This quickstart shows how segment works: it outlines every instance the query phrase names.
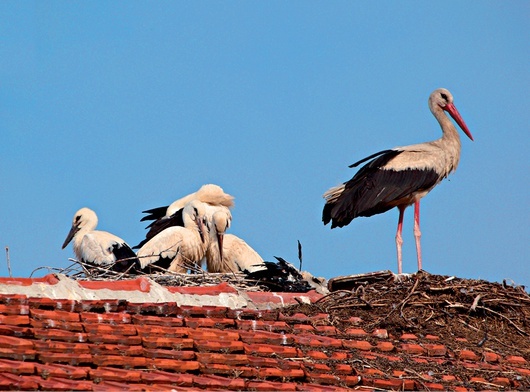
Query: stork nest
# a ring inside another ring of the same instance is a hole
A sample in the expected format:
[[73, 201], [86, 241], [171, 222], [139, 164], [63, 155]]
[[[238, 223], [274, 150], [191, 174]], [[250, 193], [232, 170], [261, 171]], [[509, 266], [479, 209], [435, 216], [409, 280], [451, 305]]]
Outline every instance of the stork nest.
[[292, 265], [281, 258], [277, 258], [279, 263], [265, 262], [268, 268], [263, 272], [217, 273], [207, 272], [191, 262], [188, 266], [190, 273], [175, 273], [154, 265], [150, 272], [118, 272], [112, 269], [114, 265], [97, 266], [73, 259], [68, 259], [74, 263], [66, 268], [40, 267], [31, 274], [41, 269], [46, 269], [50, 272], [63, 274], [72, 279], [82, 281], [88, 280], [93, 281], [117, 281], [129, 279], [135, 279], [141, 276], [145, 276], [163, 286], [182, 286], [186, 287], [195, 286], [215, 286], [225, 282], [239, 290], [246, 291], [308, 292], [312, 288]]
[[368, 332], [380, 328], [397, 337], [405, 333], [411, 333], [420, 336], [431, 335], [438, 336], [450, 350], [457, 350], [472, 345], [508, 355], [520, 355], [530, 361], [530, 296], [523, 287], [490, 282], [435, 275], [421, 271], [416, 274], [400, 278], [389, 272], [362, 275], [350, 280], [351, 289], [333, 291], [312, 304], [297, 305], [283, 311], [293, 313], [302, 312], [309, 315], [320, 313], [328, 314], [332, 323], [340, 330], [348, 328], [354, 322]]

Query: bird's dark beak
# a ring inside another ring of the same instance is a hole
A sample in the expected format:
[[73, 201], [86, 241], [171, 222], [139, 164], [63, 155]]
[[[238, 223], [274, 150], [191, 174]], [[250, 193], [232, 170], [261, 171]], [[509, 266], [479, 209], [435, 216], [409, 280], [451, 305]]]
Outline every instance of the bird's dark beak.
[[472, 141], [474, 140], [467, 126], [456, 108], [451, 102], [444, 107], [442, 108], [446, 111], [447, 111], [465, 133]]
[[217, 237], [218, 245], [219, 249], [220, 259], [222, 262], [223, 258], [223, 242], [224, 234], [219, 234], [218, 232]]
[[199, 230], [199, 232], [201, 239], [201, 240], [204, 244], [206, 240], [205, 232], [205, 228], [201, 218], [198, 215], [195, 220]]
[[80, 228], [76, 225], [73, 225], [64, 242], [62, 246], [62, 250], [63, 249], [68, 245], [75, 235], [79, 229]]

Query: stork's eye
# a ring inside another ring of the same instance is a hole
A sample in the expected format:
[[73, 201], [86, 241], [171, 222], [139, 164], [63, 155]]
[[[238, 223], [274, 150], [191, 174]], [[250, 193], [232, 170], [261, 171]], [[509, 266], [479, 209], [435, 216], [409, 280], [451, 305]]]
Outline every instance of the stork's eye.
[[442, 93], [441, 96], [446, 102], [448, 100], [448, 96], [444, 93]]

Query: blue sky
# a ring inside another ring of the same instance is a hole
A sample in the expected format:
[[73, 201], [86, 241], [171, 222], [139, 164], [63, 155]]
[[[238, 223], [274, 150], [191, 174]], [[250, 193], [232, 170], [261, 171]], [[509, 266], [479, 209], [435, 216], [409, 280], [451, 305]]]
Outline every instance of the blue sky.
[[[397, 209], [373, 217], [356, 219], [346, 228], [332, 230], [321, 223], [322, 195], [328, 188], [350, 179], [356, 171], [347, 166], [381, 149], [433, 140], [441, 136], [440, 128], [428, 109], [426, 100], [433, 89], [444, 86], [453, 93], [456, 105], [476, 140], [472, 142], [462, 134], [462, 156], [458, 170], [422, 200], [422, 241], [425, 270], [432, 273], [530, 285], [529, 130], [530, 3], [524, 1], [370, 2], [284, 2], [142, 1], [128, 2], [0, 1], [0, 245], [9, 247], [13, 276], [25, 277], [40, 266], [67, 267], [73, 254], [71, 247], [61, 250], [75, 211], [86, 205], [99, 215], [99, 228], [118, 235], [134, 246], [145, 234], [141, 210], [168, 204], [208, 183], [217, 183], [236, 198], [231, 232], [245, 239], [268, 261], [279, 255], [297, 264], [297, 239], [303, 246], [304, 268], [318, 276], [330, 277], [388, 269], [396, 271], [395, 234], [398, 215]], [[407, 209], [404, 230], [404, 272], [417, 270], [412, 226], [412, 209]], [[0, 276], [8, 276], [4, 254], [0, 259]]]

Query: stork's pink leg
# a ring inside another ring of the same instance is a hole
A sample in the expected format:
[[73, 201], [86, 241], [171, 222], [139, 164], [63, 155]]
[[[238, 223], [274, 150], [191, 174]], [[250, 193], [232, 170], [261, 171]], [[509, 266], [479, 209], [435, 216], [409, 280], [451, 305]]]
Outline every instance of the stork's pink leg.
[[414, 209], [414, 235], [416, 243], [417, 256], [418, 266], [418, 270], [422, 270], [422, 264], [421, 247], [420, 238], [421, 240], [420, 221], [420, 200], [419, 200], [415, 202]]
[[402, 274], [402, 246], [403, 242], [402, 235], [402, 228], [403, 224], [404, 212], [406, 208], [406, 206], [398, 206], [399, 212], [399, 217], [396, 235], [396, 244], [398, 263], [398, 274]]

